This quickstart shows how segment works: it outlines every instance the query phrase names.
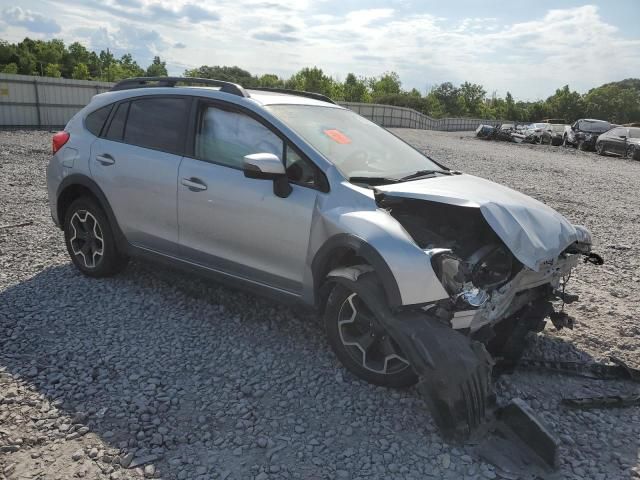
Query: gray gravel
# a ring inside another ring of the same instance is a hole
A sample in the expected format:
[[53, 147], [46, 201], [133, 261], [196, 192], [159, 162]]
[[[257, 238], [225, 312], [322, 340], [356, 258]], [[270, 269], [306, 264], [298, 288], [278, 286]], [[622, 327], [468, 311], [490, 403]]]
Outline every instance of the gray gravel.
[[[0, 132], [0, 226], [32, 220], [33, 225], [0, 229], [0, 478], [119, 478], [216, 479], [495, 478], [501, 473], [474, 457], [473, 445], [448, 445], [442, 440], [415, 389], [395, 391], [363, 384], [344, 371], [331, 353], [314, 316], [158, 266], [134, 262], [121, 275], [104, 281], [85, 278], [69, 265], [61, 232], [54, 227], [49, 216], [44, 179], [50, 139], [49, 132]], [[568, 289], [581, 298], [566, 308], [577, 320], [576, 330], [556, 332], [550, 329], [532, 338], [528, 355], [567, 360], [619, 356], [638, 368], [640, 356], [639, 285], [640, 163], [553, 147], [489, 143], [473, 139], [470, 134], [399, 130], [398, 134], [447, 165], [509, 185], [555, 207], [574, 222], [588, 225], [608, 263], [603, 268], [580, 266]], [[500, 378], [497, 391], [502, 402], [517, 395], [527, 400], [558, 434], [562, 440], [560, 478], [640, 478], [640, 408], [613, 410], [571, 411], [559, 406], [561, 397], [634, 391], [630, 384], [521, 372]]]

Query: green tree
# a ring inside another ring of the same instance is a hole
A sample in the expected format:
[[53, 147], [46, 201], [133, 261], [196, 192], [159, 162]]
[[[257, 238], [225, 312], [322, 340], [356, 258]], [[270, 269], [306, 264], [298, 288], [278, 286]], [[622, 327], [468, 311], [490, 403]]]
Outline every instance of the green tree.
[[121, 78], [141, 77], [145, 75], [145, 72], [132, 57], [132, 55], [127, 53], [128, 54], [123, 55], [118, 62], [120, 69]]
[[365, 79], [358, 79], [353, 73], [349, 73], [346, 78], [343, 85], [343, 96], [345, 101], [352, 102], [366, 102], [369, 100], [370, 96]]
[[286, 88], [297, 90], [319, 93], [331, 97], [335, 94], [334, 82], [332, 78], [324, 74], [322, 70], [316, 67], [311, 68], [304, 68], [295, 74], [288, 80], [285, 83]]
[[623, 88], [618, 84], [602, 85], [591, 90], [584, 96], [584, 104], [586, 116], [594, 118], [602, 119], [617, 123], [625, 123], [640, 119], [640, 91], [630, 88]]
[[473, 116], [480, 116], [482, 113], [486, 92], [482, 86], [465, 81], [464, 83], [460, 85], [459, 91], [466, 114]]
[[51, 63], [53, 64], [47, 64], [44, 70], [44, 76], [51, 77], [61, 77], [61, 73], [59, 64], [55, 64]]
[[376, 77], [369, 79], [369, 87], [371, 92], [371, 96], [374, 101], [378, 98], [386, 95], [401, 94], [401, 82], [399, 76], [396, 72], [390, 71], [392, 72], [385, 72], [384, 74], [377, 78]]
[[443, 114], [447, 116], [459, 116], [464, 114], [465, 110], [465, 106], [464, 101], [461, 95], [460, 89], [455, 87], [451, 82], [445, 82], [431, 90], [433, 95], [438, 102]]
[[564, 118], [567, 122], [572, 122], [584, 116], [584, 107], [582, 97], [578, 92], [572, 91], [570, 90], [568, 84], [563, 87], [556, 90], [555, 94], [547, 99], [546, 103], [551, 116], [557, 118]]
[[284, 81], [275, 74], [264, 74], [258, 78], [258, 86], [262, 87], [273, 88], [284, 88]]
[[9, 63], [3, 67], [2, 71], [3, 73], [12, 74], [17, 74], [18, 72], [18, 67], [16, 63]]
[[168, 74], [166, 67], [166, 62], [162, 61], [159, 56], [155, 56], [151, 65], [146, 69], [146, 75], [152, 77], [163, 76], [167, 76]]
[[79, 63], [75, 65], [75, 66], [72, 73], [72, 78], [75, 79], [84, 80], [88, 80], [90, 76], [89, 71], [89, 70], [86, 64], [82, 63]]
[[246, 87], [258, 86], [258, 79], [249, 72], [237, 66], [210, 66], [204, 65], [195, 69], [186, 70], [184, 74], [186, 76], [221, 80], [236, 83]]

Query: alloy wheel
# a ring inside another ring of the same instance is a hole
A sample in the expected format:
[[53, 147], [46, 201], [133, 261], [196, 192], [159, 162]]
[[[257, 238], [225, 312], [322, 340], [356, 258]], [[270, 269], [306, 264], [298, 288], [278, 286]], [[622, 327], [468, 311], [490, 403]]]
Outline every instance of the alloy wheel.
[[104, 253], [104, 241], [102, 231], [98, 222], [95, 216], [86, 210], [77, 210], [71, 218], [70, 223], [72, 234], [69, 241], [73, 254], [82, 260], [86, 268], [95, 268], [103, 257]]
[[409, 363], [403, 356], [397, 344], [379, 325], [373, 314], [357, 294], [353, 292], [341, 305], [338, 315], [338, 330], [341, 341], [352, 358], [366, 369], [381, 374], [395, 374], [410, 367]]

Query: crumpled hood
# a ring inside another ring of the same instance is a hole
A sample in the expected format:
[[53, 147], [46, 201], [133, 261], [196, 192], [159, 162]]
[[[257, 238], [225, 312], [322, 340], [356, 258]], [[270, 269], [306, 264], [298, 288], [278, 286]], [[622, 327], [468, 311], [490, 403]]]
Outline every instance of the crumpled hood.
[[551, 262], [570, 245], [577, 240], [576, 228], [563, 216], [548, 206], [528, 196], [509, 188], [475, 176], [464, 174], [460, 175], [440, 176], [388, 185], [378, 186], [376, 190], [390, 196], [418, 199], [466, 207], [480, 208], [482, 214], [487, 222], [519, 261], [533, 270], [539, 271], [543, 264]]

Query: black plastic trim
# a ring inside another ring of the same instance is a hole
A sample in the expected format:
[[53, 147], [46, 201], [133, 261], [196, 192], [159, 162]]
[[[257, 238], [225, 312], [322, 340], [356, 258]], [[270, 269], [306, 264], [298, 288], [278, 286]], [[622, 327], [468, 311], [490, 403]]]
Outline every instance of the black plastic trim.
[[193, 77], [136, 77], [123, 80], [112, 87], [110, 91], [116, 91], [140, 88], [167, 87], [175, 87], [177, 83], [182, 83], [190, 85], [202, 85], [220, 87], [220, 91], [242, 97], [250, 97], [249, 93], [240, 85], [230, 82], [218, 80]]
[[353, 251], [356, 255], [363, 258], [374, 268], [386, 294], [388, 303], [391, 308], [396, 308], [402, 306], [402, 300], [399, 288], [394, 276], [390, 268], [378, 251], [361, 238], [351, 234], [344, 233], [337, 234], [328, 239], [323, 246], [319, 249], [314, 258], [311, 266], [313, 275], [315, 303], [316, 307], [320, 307], [319, 303], [321, 299], [319, 297], [320, 289], [328, 272], [326, 270], [330, 260], [337, 250], [342, 248], [346, 248]]

